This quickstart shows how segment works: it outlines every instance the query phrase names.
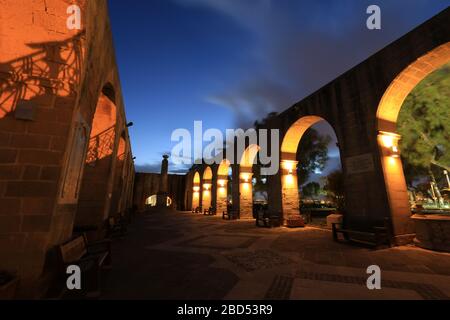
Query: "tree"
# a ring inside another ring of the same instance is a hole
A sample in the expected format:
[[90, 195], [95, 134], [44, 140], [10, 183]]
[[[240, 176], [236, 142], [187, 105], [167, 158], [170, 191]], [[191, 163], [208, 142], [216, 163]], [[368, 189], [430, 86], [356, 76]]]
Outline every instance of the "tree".
[[320, 184], [316, 182], [311, 182], [307, 184], [302, 188], [302, 195], [305, 197], [311, 197], [313, 198], [318, 196], [320, 192], [321, 188]]
[[450, 109], [449, 105], [450, 95], [450, 64], [448, 64], [431, 74], [415, 87], [404, 102], [398, 118], [398, 131], [402, 137], [400, 141], [400, 149], [402, 153], [402, 158], [406, 181], [410, 187], [414, 187], [414, 185], [424, 177], [430, 177], [432, 181], [436, 179], [438, 184], [442, 185], [445, 182], [443, 174], [443, 169], [450, 167]]
[[337, 170], [332, 172], [325, 178], [325, 182], [324, 189], [327, 193], [329, 197], [333, 198], [335, 201], [338, 209], [343, 210], [344, 206], [344, 179], [343, 171]]
[[316, 130], [312, 128], [306, 131], [301, 140], [297, 152], [297, 159], [299, 162], [297, 173], [299, 186], [307, 182], [310, 176], [313, 172], [325, 170], [324, 169], [329, 159], [328, 154], [328, 146], [331, 140], [331, 137], [327, 135], [322, 135]]

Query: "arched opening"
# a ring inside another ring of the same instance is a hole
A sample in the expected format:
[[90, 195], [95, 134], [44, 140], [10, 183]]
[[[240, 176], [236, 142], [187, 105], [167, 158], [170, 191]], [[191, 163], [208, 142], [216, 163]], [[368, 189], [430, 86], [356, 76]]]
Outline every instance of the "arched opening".
[[[145, 200], [145, 206], [152, 207], [156, 207], [157, 205], [157, 195], [153, 195], [149, 197]], [[171, 198], [167, 196], [166, 199], [166, 206], [169, 207], [172, 205], [172, 200]]]
[[192, 209], [195, 210], [199, 209], [200, 207], [200, 199], [201, 185], [201, 181], [199, 172], [195, 172], [193, 180], [193, 188], [192, 205]]
[[121, 200], [124, 183], [124, 165], [126, 156], [126, 152], [127, 148], [124, 133], [120, 138], [118, 147], [116, 155], [116, 161], [112, 199], [110, 209], [110, 216], [115, 216], [121, 214], [119, 205]]
[[[442, 153], [441, 147], [431, 136], [437, 133], [429, 131], [435, 129], [442, 132], [448, 132], [449, 111], [448, 106], [449, 97], [446, 98], [446, 104], [437, 108], [437, 101], [433, 96], [438, 93], [432, 91], [426, 81], [443, 67], [450, 63], [450, 42], [436, 48], [415, 61], [400, 73], [389, 86], [382, 98], [377, 112], [378, 140], [385, 183], [391, 214], [392, 223], [397, 243], [409, 242], [414, 236], [416, 229], [411, 215], [417, 204], [415, 196], [409, 193], [403, 163], [413, 151], [417, 153], [427, 149], [428, 161], [436, 159], [437, 153]], [[429, 189], [429, 194], [436, 206], [443, 206], [442, 199], [438, 194], [436, 182], [431, 179]], [[407, 146], [418, 132], [420, 137], [417, 137], [414, 147], [408, 150]], [[406, 166], [407, 172], [417, 170], [410, 165], [416, 161], [407, 161]], [[442, 168], [438, 169], [442, 172], [443, 182], [447, 183], [444, 172], [447, 168]], [[426, 92], [427, 97], [418, 98], [419, 91]], [[419, 162], [421, 155], [417, 154], [415, 160]], [[444, 167], [450, 167], [450, 163], [443, 163]], [[413, 182], [410, 178], [409, 184], [411, 188]], [[448, 79], [448, 73], [443, 77]], [[402, 109], [406, 105], [404, 114]], [[406, 152], [403, 156], [401, 151]], [[412, 176], [417, 172], [412, 172]]]
[[77, 212], [75, 220], [75, 227], [81, 228], [86, 227], [100, 227], [107, 216], [105, 211], [109, 200], [108, 193], [110, 178], [113, 153], [116, 134], [115, 130], [117, 113], [115, 105], [111, 99], [102, 92], [99, 97], [96, 107], [92, 122], [90, 135], [79, 199]]
[[335, 132], [326, 120], [317, 116], [306, 116], [297, 120], [289, 129], [284, 137], [281, 148], [281, 167], [282, 203], [283, 219], [286, 224], [292, 223], [302, 226], [305, 222], [322, 225], [326, 225], [326, 216], [336, 211], [342, 211], [344, 202], [343, 176], [339, 149]]
[[217, 175], [217, 199], [216, 197], [217, 206], [216, 210], [219, 216], [224, 212], [228, 212], [228, 208], [231, 203], [229, 198], [232, 194], [231, 190], [232, 184], [230, 177], [230, 173], [232, 171], [229, 160], [223, 159], [218, 168]]
[[212, 180], [213, 176], [212, 173], [212, 169], [208, 166], [207, 166], [204, 171], [203, 176], [203, 180], [202, 191], [203, 189], [202, 196], [202, 210], [207, 210], [211, 207], [212, 203]]
[[239, 184], [239, 197], [240, 219], [253, 219], [253, 175], [253, 167], [256, 161], [258, 153], [260, 149], [259, 145], [252, 144], [246, 149], [242, 155], [240, 163]]

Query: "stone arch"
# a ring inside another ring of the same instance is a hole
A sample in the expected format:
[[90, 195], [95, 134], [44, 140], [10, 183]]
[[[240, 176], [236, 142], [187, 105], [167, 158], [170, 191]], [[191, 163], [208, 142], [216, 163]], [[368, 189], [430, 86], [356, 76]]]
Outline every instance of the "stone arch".
[[239, 201], [240, 217], [243, 219], [253, 219], [253, 187], [252, 183], [253, 175], [253, 166], [256, 162], [258, 154], [260, 150], [259, 146], [255, 144], [251, 144], [246, 148], [241, 157], [239, 164]]
[[200, 207], [200, 200], [201, 184], [201, 180], [200, 175], [198, 171], [197, 170], [194, 174], [193, 181], [193, 188], [192, 205], [192, 209], [194, 210]]
[[205, 210], [209, 209], [212, 205], [212, 186], [213, 174], [212, 170], [210, 166], [206, 166], [203, 173], [202, 188], [202, 209]]
[[88, 226], [96, 226], [100, 228], [105, 218], [107, 209], [111, 198], [109, 192], [111, 169], [116, 139], [117, 105], [110, 99], [114, 99], [111, 88], [107, 85], [101, 91], [98, 98], [94, 114], [92, 118], [90, 134], [83, 176], [75, 221], [75, 226], [81, 227]]
[[318, 116], [311, 115], [302, 117], [295, 121], [289, 128], [283, 138], [281, 148], [281, 166], [280, 164], [281, 174], [282, 212], [284, 222], [294, 219], [294, 217], [299, 220], [299, 214], [300, 210], [299, 206], [300, 202], [298, 185], [297, 168], [298, 162], [296, 159], [297, 151], [301, 140], [306, 131], [314, 125], [322, 121], [327, 121], [323, 118]]
[[231, 162], [227, 159], [223, 159], [219, 165], [217, 171], [217, 195], [216, 199], [217, 205], [217, 212], [219, 215], [223, 212], [227, 212], [228, 201], [228, 197], [229, 175], [229, 171], [231, 167]]
[[[145, 199], [145, 206], [151, 207], [155, 207], [157, 206], [157, 202], [158, 196], [159, 195], [155, 194], [151, 196], [150, 196]], [[172, 205], [173, 201], [169, 196], [166, 196], [166, 206], [169, 207]]]
[[[412, 238], [414, 231], [413, 223], [410, 217], [411, 213], [406, 183], [401, 160], [398, 156], [398, 143], [401, 137], [397, 133], [397, 119], [404, 101], [412, 90], [423, 80], [430, 74], [444, 65], [450, 62], [450, 41], [437, 47], [416, 60], [399, 73], [396, 78], [392, 81], [383, 95], [377, 109], [377, 114], [378, 144], [380, 152], [381, 162], [394, 232], [397, 237], [397, 243], [407, 242]], [[405, 241], [401, 240], [398, 235], [405, 237]]]

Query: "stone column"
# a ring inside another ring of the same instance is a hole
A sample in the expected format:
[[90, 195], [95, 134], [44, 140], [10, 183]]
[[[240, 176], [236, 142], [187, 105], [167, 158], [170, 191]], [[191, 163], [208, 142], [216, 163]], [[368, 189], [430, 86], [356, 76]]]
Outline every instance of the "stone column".
[[167, 207], [168, 187], [168, 160], [169, 156], [164, 154], [161, 167], [160, 181], [159, 186], [159, 190], [157, 194], [157, 202], [156, 206], [160, 208], [163, 207]]
[[232, 209], [235, 210], [240, 210], [240, 183], [239, 174], [240, 166], [237, 164], [233, 164], [232, 167], [232, 191], [231, 189], [232, 195]]
[[166, 193], [168, 193], [168, 160], [169, 156], [168, 155], [164, 155], [163, 157], [161, 169], [160, 184], [160, 191]]
[[297, 169], [298, 161], [290, 160], [283, 160], [281, 164], [281, 175], [282, 197], [283, 223], [289, 225], [289, 221], [295, 221], [297, 226], [304, 224], [302, 217], [300, 216], [299, 199], [298, 179], [297, 174]]
[[239, 178], [240, 178], [239, 182], [240, 202], [240, 219], [253, 219], [253, 198], [252, 183], [253, 173], [251, 167], [241, 167]]
[[213, 172], [217, 172], [215, 174], [213, 173], [212, 183], [211, 192], [211, 207], [217, 210], [218, 198], [217, 199], [218, 191], [218, 180], [217, 169], [214, 169]]
[[197, 209], [200, 205], [200, 192], [201, 190], [200, 183], [195, 183], [193, 184], [192, 193], [192, 210], [193, 210]]
[[411, 242], [414, 237], [414, 224], [411, 218], [411, 211], [405, 178], [399, 151], [398, 147], [398, 143], [401, 137], [394, 133], [380, 132], [378, 139], [382, 160], [382, 165], [388, 199], [391, 211], [394, 236], [397, 244], [400, 245]]
[[217, 215], [221, 217], [222, 213], [227, 211], [228, 191], [228, 176], [218, 176], [217, 183], [217, 194], [216, 199], [217, 205], [216, 209], [217, 211]]
[[211, 202], [212, 184], [212, 180], [207, 179], [203, 181], [202, 203], [202, 209], [203, 211], [209, 209], [211, 206]]
[[282, 214], [282, 197], [281, 174], [280, 169], [275, 175], [270, 175], [267, 177], [268, 191], [268, 210], [273, 214]]

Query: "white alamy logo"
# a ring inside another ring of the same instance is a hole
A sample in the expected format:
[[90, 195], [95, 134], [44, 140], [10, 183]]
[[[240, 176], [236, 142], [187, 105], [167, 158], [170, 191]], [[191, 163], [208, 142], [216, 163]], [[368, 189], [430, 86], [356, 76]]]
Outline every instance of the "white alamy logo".
[[69, 267], [68, 265], [66, 272], [69, 276], [67, 279], [66, 284], [68, 290], [81, 290], [81, 270], [79, 266], [74, 265], [70, 265]]
[[370, 15], [367, 20], [366, 24], [368, 29], [371, 30], [380, 30], [381, 28], [381, 9], [379, 6], [375, 5], [370, 5], [367, 9], [366, 13]]
[[366, 272], [370, 275], [366, 283], [368, 289], [371, 290], [381, 290], [381, 268], [376, 265], [372, 265], [368, 267]]
[[[251, 162], [255, 165], [257, 160], [262, 165], [261, 172], [262, 175], [274, 175], [278, 173], [280, 160], [280, 135], [278, 129], [267, 130], [268, 129], [250, 129], [246, 130], [240, 129], [227, 129], [225, 135], [225, 140], [223, 133], [218, 129], [208, 129], [204, 132], [202, 121], [195, 121], [193, 136], [188, 129], [178, 129], [174, 130], [171, 136], [171, 141], [178, 143], [172, 148], [171, 155], [172, 162], [176, 165], [188, 165], [205, 163], [209, 165], [217, 164], [221, 164], [224, 159], [224, 150], [226, 150], [226, 157], [230, 164], [238, 164]], [[252, 152], [248, 152], [249, 148], [253, 148]]]
[[71, 30], [81, 30], [81, 10], [79, 6], [74, 4], [74, 5], [69, 6], [67, 9], [67, 13], [69, 16], [66, 23], [68, 29]]

